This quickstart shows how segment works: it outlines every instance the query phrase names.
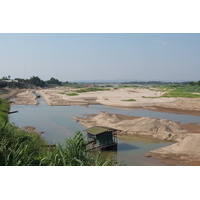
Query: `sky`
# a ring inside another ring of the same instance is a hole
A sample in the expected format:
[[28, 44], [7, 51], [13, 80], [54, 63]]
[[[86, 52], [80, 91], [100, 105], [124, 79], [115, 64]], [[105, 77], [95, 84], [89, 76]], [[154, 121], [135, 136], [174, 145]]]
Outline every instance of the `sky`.
[[56, 78], [62, 81], [110, 81], [114, 80], [131, 81], [196, 81], [200, 80], [200, 58], [199, 54], [200, 50], [200, 33], [22, 33], [0, 33], [0, 78], [8, 75], [12, 78], [29, 78], [32, 76], [37, 76], [44, 80], [48, 80], [52, 77]]

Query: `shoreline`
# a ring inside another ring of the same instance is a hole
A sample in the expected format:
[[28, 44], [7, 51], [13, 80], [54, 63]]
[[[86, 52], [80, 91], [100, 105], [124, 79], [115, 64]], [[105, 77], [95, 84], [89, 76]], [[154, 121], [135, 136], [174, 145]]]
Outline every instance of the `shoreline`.
[[156, 140], [163, 141], [172, 142], [173, 144], [166, 147], [161, 148], [153, 150], [145, 154], [145, 156], [150, 157], [154, 157], [167, 164], [178, 165], [189, 165], [187, 166], [195, 165], [200, 166], [200, 149], [199, 145], [200, 139], [200, 126], [196, 124], [180, 124], [177, 122], [173, 122], [169, 120], [160, 119], [145, 117], [132, 117], [123, 115], [113, 114], [103, 112], [97, 115], [90, 115], [89, 118], [83, 118], [77, 117], [73, 117], [76, 121], [80, 123], [87, 128], [93, 126], [104, 126], [113, 128], [118, 130], [117, 137], [129, 137], [134, 136], [143, 137]]
[[[93, 92], [81, 93], [76, 96], [68, 96], [66, 93], [66, 89], [51, 89], [37, 90], [36, 92], [41, 95], [45, 102], [50, 106], [63, 106], [78, 105], [82, 106], [97, 105], [101, 105], [109, 107], [113, 107], [129, 109], [145, 109], [160, 112], [174, 113], [181, 114], [200, 116], [200, 99], [194, 98], [158, 98], [165, 93], [161, 92], [157, 92], [146, 89], [132, 89], [124, 89], [105, 91], [99, 91]], [[135, 101], [123, 101], [132, 99]]]
[[[90, 92], [81, 94], [77, 97], [70, 97], [65, 94], [59, 94], [63, 92], [58, 89], [41, 89], [36, 91], [43, 98], [47, 105], [54, 106], [65, 106], [76, 105], [87, 106], [93, 104], [98, 104], [110, 107], [117, 107], [129, 109], [145, 109], [160, 112], [191, 115], [200, 116], [200, 99], [176, 98], [143, 98], [142, 95], [153, 95], [151, 90], [150, 92], [146, 89], [132, 89], [120, 89], [120, 91], [112, 91]], [[185, 124], [181, 125], [183, 129], [187, 130], [188, 134], [177, 135], [172, 134], [173, 138], [168, 141], [173, 141], [174, 139], [174, 144], [164, 148], [154, 150], [147, 153], [147, 157], [148, 156], [154, 157], [162, 160], [162, 162], [177, 162], [182, 165], [200, 165], [200, 150], [192, 149], [190, 147], [192, 144], [193, 146], [199, 141], [200, 143], [200, 126], [193, 124]], [[13, 94], [16, 96], [13, 104], [20, 105], [37, 105], [38, 103], [36, 97], [32, 92], [32, 90], [17, 90], [17, 92], [12, 91], [12, 95], [10, 95], [13, 99]], [[165, 136], [161, 135], [156, 136], [156, 138], [154, 134], [153, 138], [156, 139], [162, 140], [162, 139], [166, 140], [167, 136], [165, 133]], [[126, 102], [122, 99], [127, 99], [131, 97], [138, 100], [135, 102]], [[182, 152], [179, 151], [181, 145], [185, 145], [182, 150]], [[160, 95], [161, 95], [161, 91], [157, 94], [154, 91], [154, 95]], [[127, 135], [129, 134], [129, 131], [126, 131]], [[123, 116], [117, 115], [121, 118]], [[189, 141], [190, 145], [187, 144]], [[128, 116], [125, 117], [128, 119]]]
[[[163, 94], [160, 92], [156, 93], [147, 89], [121, 89], [118, 91], [103, 91], [82, 93], [77, 96], [68, 96], [65, 94], [61, 94], [66, 90], [56, 88], [58, 89], [40, 89], [35, 91], [43, 98], [47, 105], [52, 106], [63, 106], [78, 105], [82, 106], [97, 105], [103, 105], [103, 106], [120, 108], [129, 109], [145, 109], [157, 112], [161, 112], [179, 114], [184, 114], [189, 115], [200, 116], [200, 99], [176, 98], [142, 98], [145, 96], [154, 96], [158, 97]], [[23, 89], [12, 90], [8, 94], [4, 94], [0, 95], [0, 98], [10, 99], [12, 105], [39, 105], [36, 97], [32, 92], [34, 89], [29, 90]], [[129, 99], [132, 98], [137, 100], [133, 102], [123, 101], [123, 99]]]

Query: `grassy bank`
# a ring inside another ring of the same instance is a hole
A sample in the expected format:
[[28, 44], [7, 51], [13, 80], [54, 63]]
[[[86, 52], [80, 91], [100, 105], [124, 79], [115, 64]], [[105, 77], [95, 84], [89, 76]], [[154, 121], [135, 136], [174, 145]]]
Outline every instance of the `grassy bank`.
[[9, 114], [7, 114], [9, 111], [9, 106], [8, 102], [2, 99], [0, 99], [0, 121], [7, 121], [8, 119], [7, 115]]
[[153, 89], [150, 89], [156, 91], [161, 91], [166, 93], [162, 96], [160, 97], [176, 97], [193, 98], [200, 98], [200, 86], [198, 85], [189, 85], [191, 84], [185, 85], [180, 85], [176, 84], [178, 85], [172, 85], [158, 86]]
[[29, 133], [18, 128], [8, 122], [8, 117], [7, 113], [9, 109], [8, 103], [0, 98], [0, 165], [3, 166], [93, 166], [110, 165], [114, 165], [111, 159], [102, 160], [100, 154], [94, 157], [90, 153], [86, 151], [86, 146], [84, 138], [81, 132], [77, 132], [73, 138], [67, 139], [65, 147], [58, 145], [54, 147], [45, 147], [46, 145], [45, 141], [41, 139], [40, 135]]

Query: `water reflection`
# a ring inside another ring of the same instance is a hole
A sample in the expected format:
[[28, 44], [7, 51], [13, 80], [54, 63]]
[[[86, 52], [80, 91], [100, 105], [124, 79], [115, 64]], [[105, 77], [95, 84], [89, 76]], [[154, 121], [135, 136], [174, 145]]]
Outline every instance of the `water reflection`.
[[117, 147], [117, 150], [120, 151], [127, 151], [131, 150], [140, 149], [139, 147], [131, 144], [125, 143], [119, 143]]
[[[31, 106], [15, 105], [11, 106], [11, 111], [18, 110], [19, 112], [15, 114], [9, 116], [9, 121], [20, 127], [28, 126], [35, 126], [37, 131], [43, 131], [45, 132], [42, 137], [50, 144], [59, 143], [64, 143], [65, 139], [73, 136], [77, 131], [81, 131], [85, 129], [81, 124], [75, 122], [72, 118], [73, 116], [82, 117], [86, 114], [98, 114], [103, 111], [113, 113], [121, 114], [131, 116], [145, 117], [143, 116], [161, 118], [176, 121], [183, 123], [191, 123], [200, 122], [200, 117], [198, 116], [184, 115], [178, 114], [162, 113], [145, 110], [128, 110], [117, 108], [112, 108], [99, 105], [92, 105], [88, 107], [80, 106], [47, 106], [42, 98], [38, 99], [40, 104], [37, 106]], [[115, 157], [117, 161], [125, 161], [126, 165], [162, 165], [162, 163], [157, 160], [153, 158], [148, 158], [143, 155], [146, 153], [154, 149], [166, 146], [172, 144], [158, 141], [151, 139], [134, 136], [118, 136], [118, 151], [114, 152], [102, 152], [104, 156], [112, 154]], [[85, 134], [84, 132], [81, 133]]]

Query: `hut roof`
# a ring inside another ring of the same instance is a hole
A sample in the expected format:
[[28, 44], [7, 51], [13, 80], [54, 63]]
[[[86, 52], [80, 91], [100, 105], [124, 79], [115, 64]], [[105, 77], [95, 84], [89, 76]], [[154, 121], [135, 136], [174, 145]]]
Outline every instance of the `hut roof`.
[[89, 128], [82, 131], [89, 133], [93, 135], [97, 135], [103, 133], [104, 132], [111, 131], [115, 131], [116, 129], [111, 128], [107, 127], [103, 127], [96, 126]]

